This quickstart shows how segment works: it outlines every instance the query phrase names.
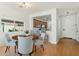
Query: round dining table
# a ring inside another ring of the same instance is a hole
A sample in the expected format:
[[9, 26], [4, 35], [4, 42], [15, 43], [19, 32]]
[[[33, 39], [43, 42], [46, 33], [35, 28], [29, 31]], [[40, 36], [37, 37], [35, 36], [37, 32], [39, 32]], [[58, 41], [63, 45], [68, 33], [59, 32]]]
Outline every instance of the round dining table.
[[32, 36], [32, 40], [36, 40], [40, 37], [34, 34], [32, 35], [14, 35], [13, 34], [12, 39], [17, 40], [18, 40], [18, 36], [29, 37], [27, 36]]

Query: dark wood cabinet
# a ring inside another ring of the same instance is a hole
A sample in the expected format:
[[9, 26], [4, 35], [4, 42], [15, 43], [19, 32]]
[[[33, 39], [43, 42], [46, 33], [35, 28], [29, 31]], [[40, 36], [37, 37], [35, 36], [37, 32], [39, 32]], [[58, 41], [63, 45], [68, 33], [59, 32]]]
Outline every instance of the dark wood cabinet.
[[33, 22], [33, 27], [38, 28], [42, 27], [41, 26], [41, 25], [45, 25], [45, 28], [47, 28], [47, 22], [39, 21], [41, 20], [34, 19]]

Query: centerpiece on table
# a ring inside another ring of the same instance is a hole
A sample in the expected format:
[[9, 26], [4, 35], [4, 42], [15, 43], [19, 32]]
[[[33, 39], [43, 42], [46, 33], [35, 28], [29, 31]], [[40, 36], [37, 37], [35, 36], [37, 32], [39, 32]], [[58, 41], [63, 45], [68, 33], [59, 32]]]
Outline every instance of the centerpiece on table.
[[29, 35], [29, 31], [27, 30], [25, 32], [27, 37]]

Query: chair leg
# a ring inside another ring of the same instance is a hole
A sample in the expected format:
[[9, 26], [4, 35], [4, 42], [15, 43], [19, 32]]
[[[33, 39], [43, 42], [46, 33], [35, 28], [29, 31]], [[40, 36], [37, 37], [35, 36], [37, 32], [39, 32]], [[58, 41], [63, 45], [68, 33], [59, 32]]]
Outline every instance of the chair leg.
[[16, 45], [14, 48], [16, 54]]
[[21, 56], [22, 56], [22, 54], [18, 54]]
[[37, 51], [36, 50], [36, 45], [33, 45], [33, 52]]
[[33, 50], [30, 54], [29, 52], [29, 56], [31, 56], [33, 52]]
[[22, 54], [18, 52], [19, 55], [22, 56]]
[[6, 54], [7, 50], [9, 50], [9, 48], [11, 47], [7, 46], [5, 52]]
[[34, 50], [35, 52], [36, 50], [36, 44]]
[[44, 46], [42, 44], [41, 47], [43, 50], [44, 52]]

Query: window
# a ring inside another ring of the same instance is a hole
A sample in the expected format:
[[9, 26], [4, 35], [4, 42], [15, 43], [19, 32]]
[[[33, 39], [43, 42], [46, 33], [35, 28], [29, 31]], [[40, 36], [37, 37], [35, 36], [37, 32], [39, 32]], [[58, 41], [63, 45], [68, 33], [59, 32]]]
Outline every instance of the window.
[[23, 29], [24, 27], [24, 22], [20, 21], [16, 21], [4, 19], [1, 19], [1, 27], [3, 32], [9, 32], [16, 31], [25, 30]]

